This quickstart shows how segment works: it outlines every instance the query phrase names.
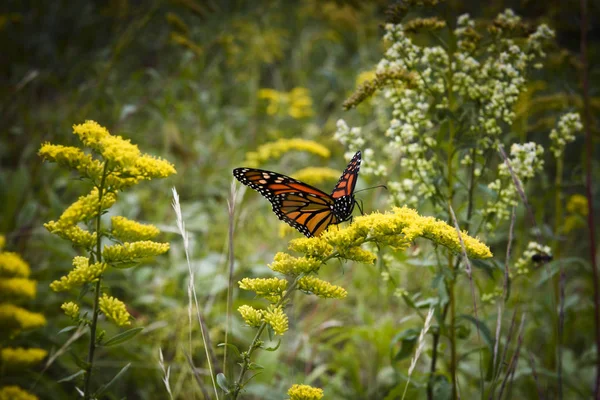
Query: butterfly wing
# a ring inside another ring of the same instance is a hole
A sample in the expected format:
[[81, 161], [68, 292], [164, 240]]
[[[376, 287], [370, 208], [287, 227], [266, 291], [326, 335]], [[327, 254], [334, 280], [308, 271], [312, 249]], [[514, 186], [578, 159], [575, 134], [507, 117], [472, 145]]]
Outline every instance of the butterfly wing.
[[271, 202], [274, 213], [281, 219], [308, 237], [318, 235], [331, 224], [339, 223], [338, 219], [333, 213], [334, 201], [332, 197], [318, 189], [288, 176], [265, 170], [248, 168], [235, 168], [233, 174], [239, 181], [257, 191]]
[[335, 199], [345, 196], [352, 196], [354, 191], [360, 167], [361, 161], [361, 152], [359, 151], [355, 153], [355, 154], [344, 171], [333, 191], [331, 197]]

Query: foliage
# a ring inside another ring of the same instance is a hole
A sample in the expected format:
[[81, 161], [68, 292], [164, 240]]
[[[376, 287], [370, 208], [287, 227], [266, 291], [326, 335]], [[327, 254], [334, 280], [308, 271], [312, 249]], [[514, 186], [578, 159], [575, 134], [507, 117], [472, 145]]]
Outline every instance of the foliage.
[[[49, 354], [44, 364], [17, 375], [0, 368], [0, 378], [10, 398], [26, 397], [17, 386], [41, 398], [73, 399], [87, 377], [98, 398], [228, 398], [282, 399], [388, 399], [405, 398], [469, 398], [591, 398], [597, 363], [589, 256], [590, 208], [599, 204], [596, 192], [585, 194], [582, 134], [586, 125], [581, 80], [579, 3], [399, 1], [206, 2], [202, 1], [118, 2], [43, 2], [31, 5], [9, 0], [0, 16], [0, 37], [4, 56], [0, 130], [0, 231], [6, 233], [6, 246], [27, 260], [3, 269], [0, 253], [0, 315], [21, 315], [20, 324], [35, 328], [11, 337], [11, 349], [40, 348]], [[356, 193], [365, 213], [315, 239], [304, 239], [274, 216], [267, 201], [243, 187], [231, 188], [233, 167], [258, 167], [290, 175], [327, 191], [333, 187], [347, 158], [360, 149], [364, 155], [357, 189], [386, 184], [387, 188]], [[592, 134], [597, 131], [597, 42], [590, 33]], [[171, 160], [178, 173], [162, 180], [146, 180], [155, 156]], [[170, 207], [172, 186], [182, 195], [179, 217]], [[102, 144], [96, 134], [109, 131], [120, 134]], [[93, 366], [86, 361], [91, 343], [96, 345]], [[134, 144], [150, 154], [135, 166], [141, 155]], [[94, 119], [79, 126], [71, 136], [72, 123]], [[151, 242], [161, 229], [164, 243]], [[101, 183], [105, 165], [112, 171]]]

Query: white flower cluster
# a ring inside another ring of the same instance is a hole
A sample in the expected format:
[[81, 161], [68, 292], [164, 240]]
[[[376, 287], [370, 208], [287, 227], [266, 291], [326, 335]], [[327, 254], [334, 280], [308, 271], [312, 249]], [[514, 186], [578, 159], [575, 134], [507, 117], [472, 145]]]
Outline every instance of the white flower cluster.
[[[499, 178], [489, 184], [488, 187], [497, 193], [497, 201], [488, 205], [484, 211], [485, 216], [495, 215], [496, 219], [499, 221], [508, 219], [510, 215], [509, 209], [518, 205], [518, 193], [510, 172], [506, 164], [503, 163], [498, 166], [498, 172]], [[542, 158], [544, 151], [543, 147], [533, 142], [529, 142], [522, 145], [517, 144], [513, 144], [510, 151], [511, 157], [509, 160], [512, 170], [520, 182], [524, 183], [532, 178], [543, 169], [544, 162]], [[487, 228], [491, 230], [494, 225], [488, 222]]]
[[530, 271], [530, 268], [536, 263], [534, 260], [534, 256], [539, 255], [551, 256], [552, 254], [550, 247], [542, 245], [536, 242], [529, 242], [527, 248], [524, 252], [522, 256], [518, 259], [512, 272], [511, 271], [511, 276], [527, 275]]
[[583, 129], [580, 114], [576, 113], [567, 113], [560, 118], [556, 128], [551, 130], [550, 137], [552, 143], [550, 148], [554, 155], [558, 159], [563, 154], [566, 144], [575, 141], [575, 132], [579, 132]]
[[[497, 136], [502, 133], [502, 123], [509, 125], [513, 122], [515, 115], [513, 108], [526, 82], [525, 78], [528, 66], [538, 57], [544, 56], [542, 46], [544, 42], [552, 37], [554, 33], [545, 25], [541, 25], [527, 40], [527, 44], [524, 49], [515, 44], [514, 40], [500, 37], [503, 29], [499, 29], [497, 43], [487, 47], [485, 56], [481, 61], [475, 58], [472, 51], [466, 51], [470, 47], [465, 44], [472, 40], [469, 33], [475, 25], [469, 15], [465, 14], [458, 18], [458, 25], [455, 31], [460, 51], [456, 53], [452, 68], [455, 72], [452, 89], [466, 99], [474, 102], [478, 107], [478, 120], [479, 126], [473, 126], [472, 131], [477, 132], [482, 131], [488, 135]], [[508, 9], [504, 13], [498, 14], [497, 20], [510, 25], [518, 24], [522, 21], [512, 10]], [[488, 140], [482, 140], [478, 149], [480, 154], [494, 142]]]
[[349, 161], [356, 152], [361, 149], [363, 154], [361, 166], [361, 172], [363, 175], [384, 176], [387, 174], [387, 170], [384, 164], [381, 164], [377, 162], [372, 148], [364, 148], [366, 142], [360, 127], [349, 128], [346, 122], [342, 119], [337, 121], [336, 127], [336, 131], [334, 135], [334, 139], [337, 140], [345, 146], [349, 151], [345, 153], [345, 158]]

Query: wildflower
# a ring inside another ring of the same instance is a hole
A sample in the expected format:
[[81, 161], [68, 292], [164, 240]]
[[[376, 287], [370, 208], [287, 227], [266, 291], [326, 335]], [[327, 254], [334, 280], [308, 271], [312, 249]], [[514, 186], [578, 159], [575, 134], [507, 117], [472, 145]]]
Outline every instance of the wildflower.
[[15, 299], [31, 299], [35, 297], [36, 293], [36, 282], [25, 278], [9, 278], [7, 279], [0, 279], [0, 300]]
[[100, 310], [106, 315], [108, 319], [112, 320], [116, 325], [121, 327], [132, 324], [129, 320], [130, 316], [131, 317], [124, 303], [116, 298], [103, 293], [103, 294], [99, 301]]
[[446, 22], [435, 17], [430, 18], [416, 18], [406, 23], [404, 27], [404, 31], [408, 33], [417, 33], [420, 31], [433, 31], [442, 29], [446, 27]]
[[320, 237], [314, 238], [301, 238], [293, 239], [289, 244], [289, 249], [297, 252], [302, 253], [310, 257], [318, 259], [323, 259], [329, 256], [333, 251], [333, 247], [324, 239]]
[[312, 100], [310, 97], [310, 92], [305, 88], [298, 87], [293, 89], [289, 92], [280, 92], [273, 89], [259, 89], [258, 94], [259, 98], [268, 100], [267, 113], [270, 115], [275, 115], [281, 112], [285, 113], [293, 118], [298, 119], [313, 116], [312, 105]]
[[159, 229], [152, 225], [144, 225], [121, 216], [115, 216], [111, 218], [112, 229], [111, 233], [120, 240], [126, 242], [152, 239], [159, 234]]
[[537, 263], [534, 259], [534, 255], [543, 254], [550, 256], [553, 254], [549, 246], [544, 246], [536, 242], [529, 242], [527, 248], [524, 252], [522, 256], [518, 259], [512, 271], [511, 272], [511, 276], [527, 275], [531, 272], [531, 268]]
[[76, 256], [73, 260], [74, 269], [69, 272], [67, 276], [63, 276], [60, 280], [55, 280], [50, 284], [50, 288], [55, 292], [69, 290], [87, 283], [94, 282], [99, 279], [106, 269], [108, 265], [105, 263], [101, 263], [97, 262], [90, 265], [88, 257]]
[[292, 177], [300, 181], [305, 182], [309, 184], [319, 186], [328, 181], [336, 181], [339, 177], [340, 174], [339, 171], [331, 168], [308, 167], [295, 172], [292, 175]]
[[287, 280], [279, 278], [244, 278], [238, 282], [240, 288], [246, 290], [254, 291], [257, 295], [266, 299], [274, 303], [280, 300], [285, 293], [288, 284]]
[[5, 386], [0, 388], [0, 400], [38, 400], [38, 397], [15, 385], [11, 385], [9, 386]]
[[283, 335], [288, 329], [288, 320], [287, 316], [283, 311], [282, 306], [269, 305], [268, 309], [263, 312], [263, 317], [264, 321], [268, 323], [272, 328], [276, 335]]
[[583, 216], [588, 216], [588, 202], [587, 197], [579, 194], [575, 194], [571, 196], [568, 201], [566, 208], [569, 213], [571, 213]]
[[3, 365], [12, 370], [23, 369], [36, 365], [46, 357], [48, 351], [37, 348], [31, 348], [27, 349], [23, 348], [12, 348], [8, 347], [1, 350], [1, 360]]
[[159, 243], [146, 240], [147, 241], [127, 242], [122, 244], [117, 244], [105, 247], [103, 253], [105, 261], [110, 264], [134, 262], [146, 258], [162, 254], [169, 250], [169, 243]]
[[79, 307], [76, 303], [72, 302], [66, 302], [61, 305], [61, 309], [64, 311], [65, 315], [69, 316], [71, 319], [76, 320], [79, 318]]
[[238, 311], [241, 315], [247, 325], [253, 327], [258, 327], [262, 323], [263, 317], [263, 311], [259, 310], [247, 305], [243, 305], [238, 308]]
[[22, 330], [28, 330], [38, 328], [44, 326], [46, 323], [46, 319], [42, 314], [30, 312], [20, 307], [10, 304], [4, 303], [0, 303], [0, 324], [3, 328], [0, 334], [1, 337], [7, 334], [14, 334]]
[[[0, 252], [0, 276], [5, 277], [19, 277], [26, 278], [30, 275], [30, 270], [28, 264], [17, 253], [9, 252]], [[5, 237], [0, 236], [3, 240]]]
[[96, 244], [97, 237], [96, 232], [91, 233], [77, 226], [66, 226], [60, 222], [50, 221], [44, 224], [44, 226], [49, 232], [54, 234], [73, 243], [74, 246], [90, 249]]
[[291, 151], [304, 151], [326, 158], [330, 158], [330, 151], [324, 146], [314, 141], [301, 139], [280, 139], [274, 142], [270, 142], [259, 146], [255, 152], [250, 152], [246, 154], [246, 159], [244, 164], [249, 167], [257, 167], [268, 160], [278, 159], [283, 155]]
[[298, 288], [303, 291], [309, 292], [319, 297], [324, 298], [344, 298], [347, 296], [347, 292], [344, 288], [330, 284], [330, 283], [319, 279], [313, 276], [306, 276], [299, 279], [298, 284]]
[[315, 388], [308, 385], [298, 384], [294, 384], [287, 392], [288, 396], [290, 396], [290, 400], [318, 400], [322, 399], [324, 395], [323, 390], [319, 388]]
[[367, 264], [374, 264], [377, 258], [374, 254], [367, 250], [363, 249], [359, 247], [349, 247], [351, 248], [346, 248], [340, 251], [340, 256], [345, 259], [359, 262]]
[[85, 154], [80, 148], [44, 143], [38, 153], [44, 160], [51, 161], [68, 168], [76, 170], [85, 177], [92, 179], [100, 179], [102, 174], [102, 165], [98, 160], [94, 160], [92, 156], [88, 154]]
[[268, 266], [274, 271], [287, 275], [296, 276], [304, 273], [308, 273], [316, 270], [322, 265], [322, 261], [316, 258], [308, 257], [294, 257], [286, 253], [278, 252], [274, 258], [274, 262]]
[[550, 134], [550, 138], [552, 141], [551, 150], [556, 158], [558, 158], [562, 155], [567, 144], [575, 140], [575, 133], [581, 131], [583, 127], [579, 113], [568, 113], [560, 117], [557, 126], [557, 128], [553, 129]]

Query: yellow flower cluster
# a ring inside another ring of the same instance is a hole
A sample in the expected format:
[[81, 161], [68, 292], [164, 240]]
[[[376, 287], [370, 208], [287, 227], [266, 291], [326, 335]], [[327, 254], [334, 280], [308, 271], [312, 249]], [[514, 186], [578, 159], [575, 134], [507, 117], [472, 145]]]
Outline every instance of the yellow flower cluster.
[[274, 305], [269, 305], [268, 309], [263, 311], [263, 317], [264, 321], [268, 323], [272, 328], [276, 335], [283, 335], [288, 329], [288, 319], [287, 315], [283, 311], [282, 306], [275, 307]]
[[125, 304], [121, 301], [115, 298], [104, 293], [99, 301], [100, 310], [106, 315], [108, 319], [112, 320], [116, 325], [121, 327], [132, 324], [129, 320], [131, 316], [127, 310]]
[[268, 115], [275, 115], [281, 113], [285, 113], [293, 118], [298, 119], [313, 116], [312, 101], [309, 90], [301, 87], [297, 87], [288, 92], [282, 92], [272, 89], [261, 89], [257, 92], [260, 99], [266, 99], [269, 103], [266, 110]]
[[102, 174], [103, 166], [101, 162], [95, 159], [90, 155], [84, 153], [81, 149], [74, 147], [44, 143], [38, 153], [43, 159], [51, 162], [55, 162], [60, 165], [72, 169], [76, 170], [83, 176], [95, 180], [99, 180]]
[[35, 328], [45, 325], [46, 321], [43, 315], [30, 312], [18, 306], [11, 304], [11, 302], [34, 298], [36, 294], [36, 282], [27, 278], [30, 273], [29, 265], [17, 253], [2, 251], [6, 241], [4, 236], [0, 234], [0, 328], [0, 339], [6, 339], [11, 337], [23, 330]]
[[274, 303], [280, 300], [284, 295], [288, 284], [287, 280], [279, 278], [244, 278], [238, 282], [240, 288], [246, 290], [254, 291], [257, 295], [266, 299]]
[[583, 216], [588, 216], [588, 201], [586, 196], [579, 194], [575, 194], [571, 196], [568, 201], [566, 208], [569, 213], [575, 214]]
[[[5, 277], [21, 277], [25, 278], [29, 276], [30, 270], [28, 265], [17, 253], [9, 252], [0, 252], [0, 276]], [[0, 236], [1, 240], [5, 240], [3, 236]], [[0, 250], [2, 247], [0, 245]]]
[[324, 395], [323, 390], [319, 388], [315, 388], [308, 385], [298, 384], [294, 384], [288, 391], [287, 393], [290, 398], [289, 400], [321, 400]]
[[[336, 247], [341, 254], [351, 249], [356, 248], [368, 240], [401, 248], [407, 247], [410, 243], [418, 237], [426, 238], [438, 245], [444, 246], [456, 253], [461, 253], [462, 249], [459, 237], [454, 227], [444, 222], [431, 217], [420, 216], [415, 210], [405, 207], [395, 207], [392, 213], [375, 213], [357, 217], [354, 223], [343, 229], [330, 229], [323, 234], [322, 238]], [[468, 256], [472, 258], [487, 258], [492, 257], [492, 253], [487, 246], [477, 239], [470, 236], [465, 232], [461, 232], [461, 237], [465, 245]], [[364, 253], [359, 256], [369, 259], [368, 255]]]
[[46, 323], [46, 319], [42, 314], [30, 312], [20, 307], [6, 303], [0, 303], [0, 325], [2, 328], [0, 331], [0, 337], [11, 336], [22, 330], [26, 330], [38, 328], [44, 326]]
[[67, 276], [63, 276], [60, 280], [55, 280], [50, 284], [50, 288], [54, 291], [64, 291], [72, 289], [87, 283], [95, 282], [104, 272], [108, 265], [105, 263], [96, 263], [90, 264], [88, 257], [76, 256], [73, 260], [74, 269], [69, 272]]
[[255, 327], [259, 327], [263, 319], [263, 310], [259, 310], [247, 305], [243, 305], [238, 308], [238, 311], [248, 326]]
[[111, 232], [114, 237], [124, 242], [129, 242], [141, 240], [148, 240], [154, 238], [159, 234], [159, 230], [155, 226], [142, 224], [135, 221], [133, 221], [121, 216], [115, 216], [111, 218], [112, 231]]
[[347, 291], [343, 288], [339, 286], [333, 285], [328, 282], [324, 281], [313, 276], [305, 276], [300, 278], [298, 282], [298, 288], [303, 291], [312, 293], [319, 297], [324, 298], [345, 298], [347, 295]]
[[283, 155], [291, 151], [304, 151], [326, 158], [330, 158], [330, 152], [328, 148], [314, 141], [302, 139], [280, 139], [276, 141], [263, 144], [254, 152], [247, 152], [244, 166], [254, 168], [258, 167], [267, 160], [274, 160], [278, 159]]
[[294, 257], [286, 253], [278, 252], [274, 258], [274, 262], [268, 266], [274, 271], [287, 275], [297, 276], [303, 273], [308, 273], [314, 271], [319, 268], [322, 263], [319, 259], [308, 257]]
[[10, 386], [5, 386], [0, 389], [0, 400], [38, 400], [38, 397], [24, 390], [17, 386], [12, 385]]
[[292, 177], [303, 182], [307, 183], [311, 185], [320, 186], [329, 181], [336, 181], [339, 179], [340, 173], [339, 171], [331, 168], [321, 167], [307, 167], [296, 172], [292, 174]]
[[123, 244], [117, 244], [105, 247], [103, 253], [105, 261], [112, 264], [117, 263], [125, 263], [138, 261], [150, 257], [162, 254], [169, 250], [169, 243], [161, 243], [145, 240], [147, 241], [130, 242], [126, 242]]
[[12, 299], [17, 300], [34, 298], [36, 294], [36, 282], [25, 278], [12, 278], [4, 279], [0, 278], [0, 301], [3, 301]]
[[314, 237], [312, 238], [299, 238], [291, 240], [289, 244], [289, 249], [300, 253], [303, 253], [307, 256], [312, 257], [318, 259], [323, 259], [327, 257], [333, 253], [333, 246], [329, 244], [326, 240], [321, 237]]
[[77, 320], [79, 317], [79, 307], [76, 303], [72, 302], [66, 302], [61, 305], [61, 309], [63, 310], [65, 314], [74, 320]]
[[12, 348], [8, 347], [1, 350], [1, 357], [2, 365], [12, 370], [21, 370], [36, 365], [46, 357], [48, 351], [37, 348], [31, 348], [27, 349], [23, 348]]

